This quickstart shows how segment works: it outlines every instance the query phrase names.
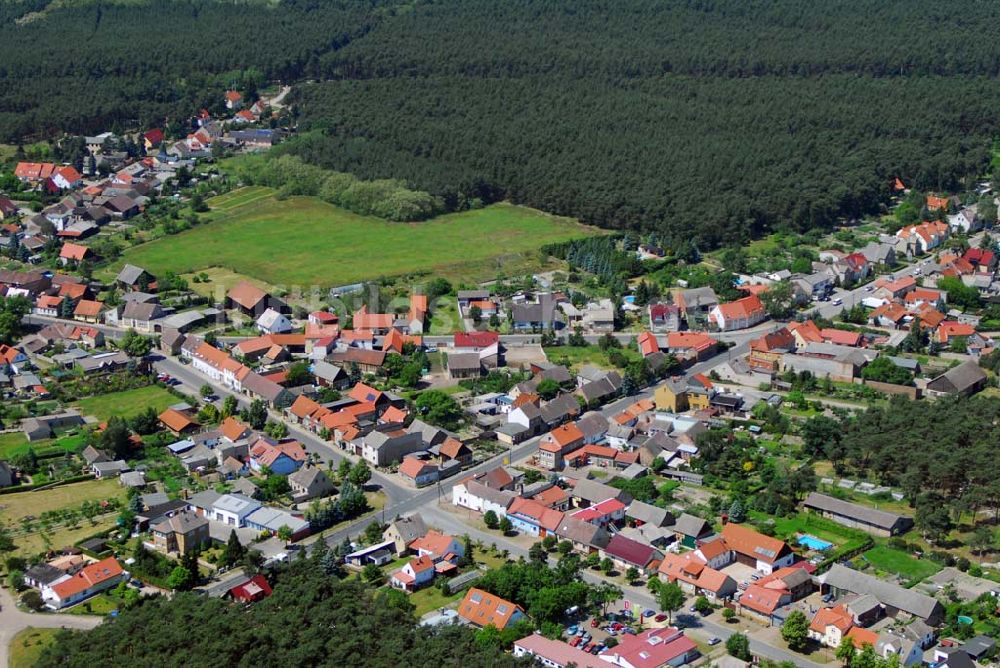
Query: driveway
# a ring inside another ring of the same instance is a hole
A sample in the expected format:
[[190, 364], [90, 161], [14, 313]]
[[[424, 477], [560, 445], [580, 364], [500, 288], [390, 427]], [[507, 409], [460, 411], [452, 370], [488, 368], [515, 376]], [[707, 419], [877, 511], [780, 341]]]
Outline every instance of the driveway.
[[81, 615], [34, 613], [22, 612], [16, 607], [14, 598], [6, 588], [1, 588], [0, 593], [0, 666], [9, 666], [9, 646], [14, 637], [21, 631], [30, 627], [41, 628], [62, 628], [84, 630], [92, 629], [103, 621], [102, 617]]

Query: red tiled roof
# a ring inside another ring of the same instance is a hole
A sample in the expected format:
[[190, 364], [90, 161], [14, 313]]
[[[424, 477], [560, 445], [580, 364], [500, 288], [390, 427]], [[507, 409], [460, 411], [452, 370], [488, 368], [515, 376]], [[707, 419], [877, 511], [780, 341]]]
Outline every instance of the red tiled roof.
[[122, 574], [123, 570], [118, 561], [113, 556], [86, 566], [69, 579], [51, 587], [52, 590], [62, 601], [85, 591]]
[[92, 301], [88, 299], [82, 299], [76, 304], [76, 308], [73, 312], [73, 315], [77, 315], [86, 318], [95, 318], [101, 314], [101, 311], [104, 307], [104, 303]]
[[180, 412], [169, 407], [158, 416], [159, 420], [163, 424], [169, 429], [178, 433], [197, 426], [197, 423], [192, 420], [187, 416]]
[[642, 355], [646, 356], [659, 351], [659, 345], [654, 334], [650, 332], [642, 332], [637, 338], [637, 344]]
[[834, 344], [857, 347], [861, 344], [863, 337], [861, 333], [831, 328], [824, 328], [821, 332], [823, 340]]
[[70, 259], [79, 261], [85, 259], [91, 251], [88, 247], [81, 245], [68, 242], [65, 242], [62, 247], [59, 258]]
[[670, 349], [693, 349], [700, 353], [716, 345], [717, 341], [703, 332], [689, 332], [671, 332], [667, 334], [667, 347]]
[[475, 626], [484, 627], [492, 625], [501, 630], [509, 624], [517, 612], [524, 616], [523, 609], [511, 602], [478, 588], [471, 588], [458, 606], [458, 613], [461, 618]]
[[764, 312], [764, 308], [762, 303], [756, 295], [752, 295], [730, 302], [718, 305], [719, 312], [725, 320], [750, 319], [758, 316]]
[[458, 348], [470, 347], [485, 348], [499, 342], [499, 334], [496, 332], [483, 331], [485, 332], [460, 332], [454, 334], [454, 346]]
[[723, 528], [721, 534], [728, 548], [766, 563], [771, 563], [788, 552], [788, 545], [779, 539], [767, 536], [744, 526], [728, 522]]

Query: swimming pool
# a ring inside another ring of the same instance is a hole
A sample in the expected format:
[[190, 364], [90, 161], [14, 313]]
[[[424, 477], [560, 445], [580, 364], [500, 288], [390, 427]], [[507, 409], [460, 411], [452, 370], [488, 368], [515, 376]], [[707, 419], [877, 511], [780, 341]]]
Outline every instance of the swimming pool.
[[798, 544], [813, 550], [822, 552], [827, 550], [834, 546], [832, 543], [823, 540], [809, 534], [803, 534], [798, 539]]

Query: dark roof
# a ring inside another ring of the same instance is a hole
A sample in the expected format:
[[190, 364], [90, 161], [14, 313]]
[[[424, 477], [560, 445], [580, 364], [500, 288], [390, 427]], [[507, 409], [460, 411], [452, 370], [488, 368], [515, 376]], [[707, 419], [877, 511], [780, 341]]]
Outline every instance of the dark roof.
[[910, 518], [894, 513], [875, 509], [842, 500], [816, 492], [812, 492], [803, 503], [804, 507], [835, 514], [888, 530], [892, 529], [902, 520], [909, 520]]
[[950, 394], [956, 394], [965, 392], [982, 382], [988, 377], [975, 361], [967, 360], [929, 382], [927, 388], [932, 391]]
[[659, 552], [653, 547], [628, 538], [620, 534], [615, 534], [604, 549], [606, 553], [628, 563], [644, 568], [652, 560], [658, 558]]

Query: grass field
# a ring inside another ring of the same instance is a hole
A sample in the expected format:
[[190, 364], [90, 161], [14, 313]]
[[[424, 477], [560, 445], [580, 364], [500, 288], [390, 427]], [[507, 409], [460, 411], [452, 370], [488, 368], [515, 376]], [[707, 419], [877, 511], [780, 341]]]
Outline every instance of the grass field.
[[[224, 301], [225, 295], [236, 283], [245, 280], [263, 289], [270, 291], [272, 287], [265, 282], [248, 276], [244, 276], [231, 270], [219, 267], [211, 267], [183, 275], [192, 291], [203, 296], [212, 298], [219, 302]], [[196, 283], [192, 280], [194, 275], [207, 274], [207, 281]]]
[[45, 648], [54, 643], [56, 636], [62, 629], [50, 629], [29, 627], [20, 632], [12, 639], [9, 654], [9, 668], [30, 668], [35, 665], [41, 653]]
[[169, 270], [182, 274], [219, 267], [275, 285], [334, 286], [380, 277], [426, 272], [459, 280], [492, 279], [508, 262], [518, 267], [527, 254], [535, 266], [542, 264], [535, 251], [542, 245], [600, 233], [594, 228], [517, 205], [499, 204], [482, 209], [451, 214], [418, 223], [396, 223], [358, 215], [311, 197], [293, 197], [279, 202], [266, 189], [244, 188], [211, 200], [210, 224], [128, 249], [116, 269], [126, 262], [142, 266], [156, 274]]
[[93, 415], [103, 422], [112, 416], [131, 417], [151, 407], [159, 413], [172, 404], [178, 403], [178, 399], [163, 388], [156, 386], [149, 386], [141, 388], [91, 397], [80, 400], [73, 405], [84, 415]]
[[67, 508], [77, 508], [86, 501], [99, 501], [115, 498], [123, 498], [126, 492], [116, 479], [106, 479], [102, 480], [91, 480], [54, 487], [49, 489], [8, 494], [0, 496], [0, 513], [7, 520], [16, 522], [26, 515], [40, 516], [43, 512]]
[[878, 546], [863, 553], [863, 557], [877, 569], [888, 572], [898, 574], [910, 580], [921, 580], [941, 570], [941, 566], [930, 560], [918, 559], [903, 551], [883, 546]]
[[26, 452], [30, 447], [38, 454], [57, 448], [71, 452], [80, 452], [85, 446], [85, 439], [83, 434], [68, 435], [57, 439], [47, 439], [29, 442], [22, 431], [0, 435], [0, 459], [8, 458]]

